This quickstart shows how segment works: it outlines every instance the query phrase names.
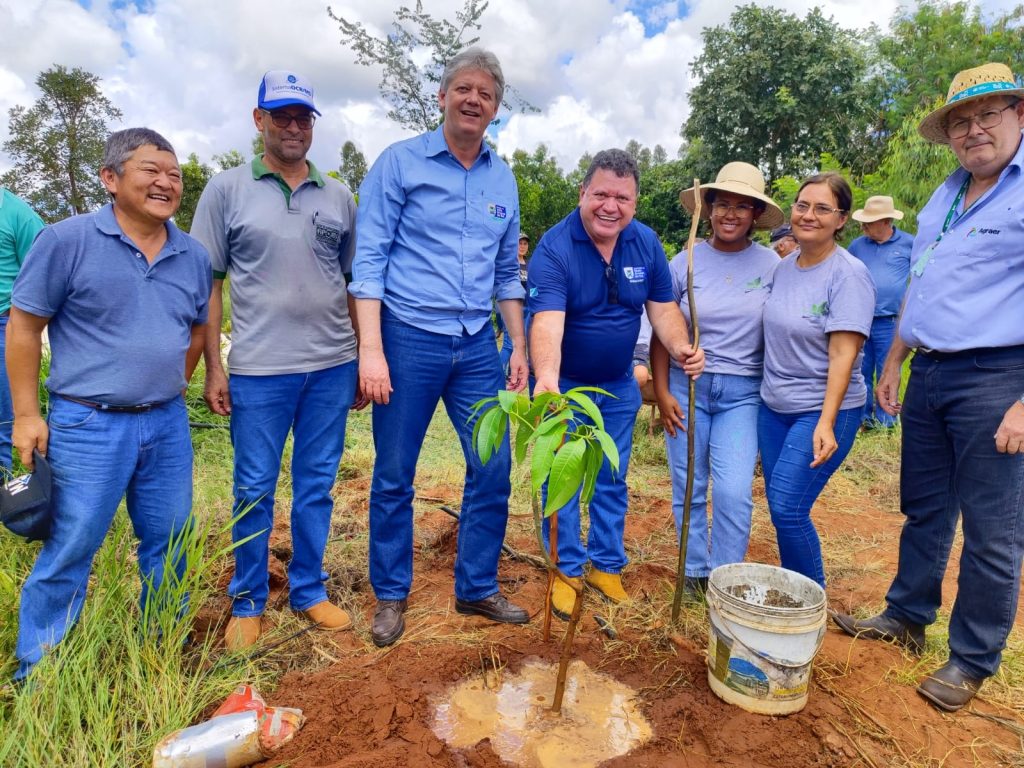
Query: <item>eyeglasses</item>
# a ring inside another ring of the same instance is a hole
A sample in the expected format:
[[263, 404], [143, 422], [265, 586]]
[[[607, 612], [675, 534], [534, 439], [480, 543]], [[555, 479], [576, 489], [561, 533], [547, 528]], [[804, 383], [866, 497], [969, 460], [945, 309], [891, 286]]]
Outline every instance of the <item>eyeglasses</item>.
[[975, 122], [982, 129], [988, 129], [998, 126], [1002, 121], [1002, 114], [1005, 110], [1014, 108], [1015, 104], [1009, 104], [1000, 109], [989, 110], [967, 117], [955, 120], [947, 125], [946, 130], [947, 138], [958, 139], [966, 137], [970, 131], [971, 122]]
[[743, 217], [753, 213], [755, 209], [753, 205], [745, 203], [735, 204], [735, 205], [722, 202], [714, 202], [711, 206], [712, 212], [718, 216], [724, 216], [734, 211], [737, 216]]
[[292, 114], [281, 111], [276, 111], [262, 110], [268, 115], [275, 126], [282, 129], [288, 128], [293, 121], [300, 130], [308, 130], [313, 127], [315, 121], [315, 117], [313, 113], [297, 114]]
[[818, 218], [822, 218], [833, 213], [844, 213], [844, 209], [833, 208], [822, 203], [811, 205], [804, 201], [800, 201], [793, 204], [792, 208], [794, 212], [802, 216], [813, 210], [814, 216]]
[[608, 285], [608, 291], [607, 295], [609, 304], [618, 304], [618, 287], [616, 271], [613, 264], [609, 263], [604, 267], [604, 275]]

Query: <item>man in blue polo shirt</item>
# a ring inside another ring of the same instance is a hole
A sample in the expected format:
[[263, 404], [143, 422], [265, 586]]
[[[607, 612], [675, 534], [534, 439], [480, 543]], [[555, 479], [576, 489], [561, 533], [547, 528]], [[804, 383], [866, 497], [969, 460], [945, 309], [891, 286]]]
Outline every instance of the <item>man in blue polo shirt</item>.
[[[4, 356], [5, 330], [9, 319], [11, 303], [10, 298], [12, 287], [34, 238], [44, 227], [43, 222], [28, 204], [4, 188], [0, 188], [0, 359]], [[11, 434], [13, 415], [10, 391], [5, 370], [0, 367], [0, 467], [10, 470], [12, 465]]]
[[445, 119], [438, 129], [391, 146], [375, 162], [360, 188], [359, 233], [350, 294], [355, 297], [360, 331], [359, 377], [364, 393], [373, 399], [373, 429], [376, 454], [370, 500], [370, 578], [377, 600], [372, 630], [374, 644], [391, 645], [402, 635], [413, 564], [413, 478], [423, 440], [439, 399], [443, 401], [462, 445], [467, 466], [459, 526], [455, 579], [456, 611], [508, 623], [526, 623], [528, 614], [501, 595], [497, 582], [497, 565], [508, 516], [510, 456], [508, 439], [485, 466], [471, 445], [471, 407], [480, 399], [493, 396], [506, 385], [489, 317], [495, 299], [513, 344], [507, 386], [521, 391], [527, 378], [522, 311], [523, 288], [519, 280], [516, 252], [519, 233], [519, 203], [515, 178], [503, 160], [482, 140], [501, 103], [505, 80], [496, 56], [479, 48], [469, 48], [449, 60], [443, 73], [438, 98]]
[[[956, 598], [949, 618], [949, 662], [927, 676], [916, 690], [943, 711], [955, 711], [970, 702], [986, 677], [995, 675], [1017, 610], [1024, 546], [1024, 218], [1020, 213], [1024, 193], [1024, 90], [1005, 64], [988, 64], [956, 73], [945, 104], [925, 117], [918, 130], [927, 140], [951, 147], [961, 166], [937, 189], [918, 217], [919, 227], [912, 259], [911, 277], [895, 339], [876, 389], [879, 403], [888, 414], [902, 414], [901, 508], [906, 518], [901, 532], [898, 568], [881, 614], [866, 619], [835, 613], [834, 620], [847, 634], [896, 642], [919, 654], [924, 648], [925, 626], [935, 621], [942, 596], [942, 582], [959, 519], [962, 524], [963, 542]], [[899, 400], [901, 366], [912, 349], [915, 353], [903, 404]]]
[[876, 288], [876, 302], [870, 334], [864, 345], [862, 371], [867, 390], [867, 398], [862, 416], [862, 428], [869, 429], [876, 427], [891, 428], [896, 425], [896, 417], [887, 413], [877, 404], [872, 392], [876, 375], [880, 375], [896, 330], [896, 323], [910, 271], [910, 257], [915, 238], [893, 226], [894, 220], [902, 220], [904, 213], [894, 208], [893, 199], [887, 196], [871, 196], [862, 208], [853, 212], [852, 218], [860, 223], [864, 235], [854, 240], [848, 248], [849, 252], [865, 264], [868, 268]]
[[[644, 308], [657, 337], [692, 377], [703, 369], [704, 353], [691, 347], [686, 322], [674, 300], [667, 259], [654, 231], [633, 219], [640, 179], [636, 163], [625, 151], [614, 149], [597, 153], [581, 184], [578, 208], [543, 236], [528, 267], [528, 289], [531, 318], [531, 357], [536, 377], [535, 394], [564, 391], [577, 386], [597, 386], [610, 395], [593, 395], [620, 455], [620, 469], [614, 474], [607, 460], [600, 470], [590, 508], [590, 529], [586, 548], [580, 542], [580, 515], [578, 497], [558, 512], [558, 565], [569, 578], [582, 579], [585, 562], [591, 563], [586, 582], [613, 603], [628, 599], [619, 575], [627, 562], [623, 538], [628, 499], [625, 481], [631, 451], [633, 426], [642, 399], [632, 363]], [[552, 612], [567, 620], [575, 595], [571, 587], [558, 579], [552, 595]]]
[[[205, 248], [169, 222], [180, 202], [183, 181], [173, 149], [163, 136], [142, 127], [113, 133], [107, 142], [100, 176], [113, 201], [99, 211], [69, 218], [45, 229], [37, 238], [14, 285], [6, 359], [15, 412], [13, 441], [24, 464], [31, 469], [33, 448], [46, 455], [52, 468], [52, 529], [21, 592], [16, 656], [20, 664], [14, 678], [22, 681], [48, 648], [60, 642], [81, 611], [93, 558], [103, 541], [122, 498], [140, 541], [138, 551], [143, 606], [160, 591], [169, 543], [180, 535], [190, 516], [192, 501], [192, 454], [187, 413], [182, 394], [202, 351], [212, 271]], [[42, 330], [48, 329], [52, 356], [47, 387], [50, 393], [48, 420], [41, 418], [38, 397]], [[180, 577], [185, 567], [184, 557], [173, 561]]]

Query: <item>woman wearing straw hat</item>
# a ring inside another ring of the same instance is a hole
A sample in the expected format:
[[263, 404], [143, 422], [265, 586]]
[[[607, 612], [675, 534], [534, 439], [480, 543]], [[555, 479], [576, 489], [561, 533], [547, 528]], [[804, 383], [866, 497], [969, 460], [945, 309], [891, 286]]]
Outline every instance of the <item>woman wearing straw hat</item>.
[[[763, 357], [762, 311], [779, 258], [771, 249], [752, 242], [750, 235], [754, 229], [773, 229], [783, 221], [782, 209], [764, 193], [764, 178], [757, 168], [741, 161], [724, 165], [713, 184], [702, 185], [702, 217], [710, 219], [713, 235], [694, 247], [694, 290], [706, 363], [704, 373], [695, 383], [695, 459], [693, 494], [685, 568], [686, 590], [693, 597], [705, 590], [710, 571], [719, 565], [743, 561], [748, 545], [752, 507], [752, 482], [757, 453], [757, 425]], [[682, 525], [687, 469], [687, 441], [683, 434], [683, 417], [688, 405], [688, 378], [675, 360], [671, 361], [655, 335], [651, 342], [651, 359], [656, 392], [666, 432], [666, 444], [673, 482], [673, 508], [678, 536]], [[676, 257], [670, 264], [675, 299], [690, 323], [685, 256]], [[710, 540], [708, 534], [707, 499], [709, 476], [713, 481], [713, 511]], [[696, 205], [693, 188], [680, 193], [681, 204], [692, 213]]]
[[851, 448], [860, 425], [866, 390], [861, 370], [862, 347], [871, 327], [875, 303], [875, 288], [867, 267], [835, 242], [847, 221], [852, 201], [850, 186], [839, 174], [829, 172], [813, 176], [803, 181], [792, 209], [791, 222], [800, 249], [779, 262], [764, 312], [765, 356], [761, 396], [764, 402], [758, 418], [758, 436], [770, 515], [776, 529], [782, 567], [799, 572], [825, 586], [820, 544], [810, 513], [812, 504]]

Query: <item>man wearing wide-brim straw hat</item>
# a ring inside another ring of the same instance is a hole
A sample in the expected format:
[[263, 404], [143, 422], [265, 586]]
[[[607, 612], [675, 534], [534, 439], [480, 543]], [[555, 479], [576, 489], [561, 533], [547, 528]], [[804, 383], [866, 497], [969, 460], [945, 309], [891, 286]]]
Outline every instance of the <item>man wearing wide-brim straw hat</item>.
[[904, 219], [903, 212], [895, 208], [892, 197], [880, 195], [868, 198], [863, 208], [853, 211], [852, 218], [860, 223], [864, 235], [851, 242], [848, 251], [867, 266], [876, 288], [876, 300], [870, 335], [864, 345], [862, 372], [867, 389], [867, 397], [862, 416], [862, 430], [876, 427], [891, 428], [896, 426], [896, 417], [885, 412], [876, 402], [873, 396], [873, 387], [876, 375], [881, 376], [883, 364], [891, 347], [896, 330], [896, 323], [910, 271], [910, 259], [914, 241], [914, 237], [895, 227], [893, 222]]
[[[906, 518], [900, 540], [899, 565], [882, 613], [864, 620], [836, 613], [835, 620], [848, 634], [895, 641], [919, 653], [924, 645], [924, 627], [934, 621], [941, 602], [942, 581], [958, 518], [962, 517], [963, 541], [957, 596], [949, 619], [950, 662], [925, 678], [917, 690], [940, 710], [955, 711], [970, 701], [986, 678], [996, 673], [1016, 613], [1024, 548], [1024, 216], [1024, 147], [1020, 136], [1024, 123], [1024, 89], [1004, 64], [988, 64], [956, 74], [944, 105], [924, 118], [918, 130], [931, 141], [950, 145], [961, 165], [936, 191], [918, 217], [919, 229], [912, 257], [911, 276], [895, 340], [877, 387], [878, 401], [888, 413], [902, 413], [901, 506]], [[903, 405], [898, 401], [900, 366], [912, 348], [916, 351]]]

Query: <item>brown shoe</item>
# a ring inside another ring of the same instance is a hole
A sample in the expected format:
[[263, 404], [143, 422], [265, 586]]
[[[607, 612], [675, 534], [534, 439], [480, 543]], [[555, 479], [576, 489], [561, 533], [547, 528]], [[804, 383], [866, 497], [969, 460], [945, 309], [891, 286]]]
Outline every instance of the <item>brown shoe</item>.
[[895, 643], [904, 647], [919, 657], [923, 652], [925, 644], [925, 628], [920, 625], [906, 623], [883, 613], [864, 619], [857, 619], [851, 615], [833, 612], [832, 617], [837, 626], [845, 633], [856, 638], [876, 639]]
[[325, 600], [301, 612], [304, 616], [316, 625], [318, 629], [329, 631], [339, 631], [351, 628], [352, 624], [349, 614], [342, 609]]
[[523, 624], [529, 622], [529, 615], [527, 611], [512, 603], [502, 593], [498, 592], [481, 600], [469, 602], [456, 599], [455, 606], [458, 613], [465, 615], [479, 615], [498, 623]]
[[262, 631], [261, 616], [245, 617], [232, 616], [226, 627], [224, 636], [226, 649], [231, 652], [243, 651], [252, 647], [258, 642]]
[[960, 709], [974, 697], [983, 683], [983, 678], [974, 678], [969, 676], [953, 662], [948, 662], [946, 665], [928, 675], [917, 688], [917, 692], [925, 698], [934, 706], [946, 712], [954, 712]]
[[379, 647], [389, 646], [398, 640], [404, 632], [404, 619], [403, 615], [407, 606], [407, 600], [378, 600], [373, 617], [371, 637], [374, 644]]

